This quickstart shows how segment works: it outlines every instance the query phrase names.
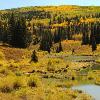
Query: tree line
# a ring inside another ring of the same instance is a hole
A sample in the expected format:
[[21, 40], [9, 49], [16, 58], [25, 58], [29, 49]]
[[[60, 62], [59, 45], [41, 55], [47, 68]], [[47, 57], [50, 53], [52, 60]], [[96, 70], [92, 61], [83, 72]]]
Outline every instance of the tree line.
[[0, 21], [0, 41], [4, 42], [2, 43], [7, 43], [12, 46], [15, 47], [24, 48], [28, 47], [31, 42], [32, 39], [31, 34], [28, 30], [27, 26], [26, 25], [26, 19], [23, 17], [17, 17], [19, 18], [14, 17], [14, 14], [12, 13], [9, 18], [8, 18], [6, 22], [4, 22]]
[[[54, 16], [52, 20], [48, 13], [48, 15], [50, 19], [48, 23], [48, 25], [44, 25], [40, 23], [36, 24], [35, 23], [31, 23], [31, 21], [26, 21], [28, 20], [24, 17], [20, 15], [16, 17], [15, 15], [16, 15], [15, 13], [11, 13], [8, 18], [5, 19], [7, 20], [0, 20], [0, 41], [4, 42], [2, 43], [7, 43], [12, 46], [14, 47], [25, 48], [29, 46], [33, 43], [34, 44], [40, 44], [40, 49], [46, 51], [50, 52], [50, 48], [52, 47], [53, 43], [61, 43], [61, 41], [66, 39], [71, 40], [75, 40], [75, 38], [73, 38], [73, 35], [78, 34], [82, 34], [82, 45], [88, 45], [86, 44], [92, 45], [93, 50], [97, 49], [96, 48], [96, 44], [99, 44], [100, 42], [100, 23], [99, 21], [91, 22], [82, 22], [79, 20], [84, 19], [85, 19], [91, 16], [94, 18], [99, 18], [100, 16], [100, 14], [99, 13], [94, 15], [88, 15], [87, 17], [77, 16], [73, 18], [67, 18], [66, 16], [66, 20], [61, 16], [57, 17], [57, 20]], [[66, 21], [66, 25], [61, 25], [59, 24], [64, 23], [62, 22]], [[55, 23], [58, 24], [57, 26], [54, 26]], [[61, 47], [61, 44], [60, 45]]]

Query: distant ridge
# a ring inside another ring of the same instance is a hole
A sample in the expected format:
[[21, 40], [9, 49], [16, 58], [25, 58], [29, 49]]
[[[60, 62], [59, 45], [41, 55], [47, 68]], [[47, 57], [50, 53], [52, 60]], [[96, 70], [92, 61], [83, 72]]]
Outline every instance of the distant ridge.
[[91, 5], [87, 6], [75, 5], [49, 5], [45, 6], [28, 6], [15, 8], [5, 9], [1, 9], [0, 11], [9, 10], [13, 10], [25, 8], [29, 8], [40, 7], [40, 8], [43, 7], [100, 7], [100, 6]]

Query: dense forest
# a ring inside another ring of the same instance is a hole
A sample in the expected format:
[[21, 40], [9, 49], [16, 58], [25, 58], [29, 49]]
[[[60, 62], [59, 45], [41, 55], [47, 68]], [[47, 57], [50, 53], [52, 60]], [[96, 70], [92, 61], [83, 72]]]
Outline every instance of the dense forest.
[[25, 48], [30, 46], [31, 45], [40, 44], [40, 49], [46, 51], [50, 52], [50, 48], [52, 47], [52, 44], [60, 42], [63, 40], [80, 40], [82, 41], [82, 45], [88, 45], [86, 44], [92, 45], [92, 50], [94, 51], [96, 48], [96, 44], [99, 44], [100, 42], [100, 18], [100, 7], [91, 6], [87, 7], [89, 6], [80, 7], [82, 6], [46, 6], [44, 7], [29, 7], [14, 9], [1, 10], [0, 13], [0, 41], [4, 43], [8, 43], [11, 46], [21, 48]]

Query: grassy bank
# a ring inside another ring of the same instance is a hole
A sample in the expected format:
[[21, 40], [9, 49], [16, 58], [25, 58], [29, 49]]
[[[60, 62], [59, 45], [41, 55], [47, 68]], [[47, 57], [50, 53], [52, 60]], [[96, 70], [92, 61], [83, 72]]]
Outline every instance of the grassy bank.
[[[88, 48], [84, 48], [79, 41], [63, 41], [62, 43], [64, 52], [58, 53], [53, 52], [49, 54], [46, 52], [41, 51], [37, 51], [38, 60], [40, 60], [36, 63], [32, 62], [30, 64], [31, 56], [34, 47], [26, 49], [20, 49], [7, 47], [1, 46], [0, 49], [0, 97], [4, 100], [8, 99], [9, 97], [9, 100], [34, 100], [53, 100], [51, 99], [58, 100], [66, 100], [67, 97], [67, 100], [81, 100], [79, 99], [86, 100], [91, 100], [92, 98], [81, 91], [73, 90], [70, 89], [71, 86], [79, 84], [84, 84], [88, 83], [95, 84], [99, 85], [100, 83], [99, 77], [100, 73], [99, 66], [99, 59], [97, 60], [96, 58], [95, 62], [88, 61], [84, 61], [82, 56], [90, 56], [90, 57], [95, 55], [99, 56], [99, 49], [96, 50], [94, 55], [92, 55], [91, 47], [87, 46], [86, 47]], [[71, 50], [73, 46], [75, 49], [75, 51], [74, 55], [71, 54]], [[79, 58], [76, 57], [78, 56]], [[95, 65], [96, 67], [93, 66]]]

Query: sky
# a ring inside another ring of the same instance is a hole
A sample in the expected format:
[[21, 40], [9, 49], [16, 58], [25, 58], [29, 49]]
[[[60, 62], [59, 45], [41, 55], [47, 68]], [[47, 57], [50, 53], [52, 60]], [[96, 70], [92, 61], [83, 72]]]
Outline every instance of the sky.
[[90, 6], [92, 5], [96, 6], [100, 6], [100, 0], [0, 0], [0, 9], [7, 9], [20, 7], [33, 6], [38, 6], [53, 5], [77, 5], [88, 6], [86, 5]]

